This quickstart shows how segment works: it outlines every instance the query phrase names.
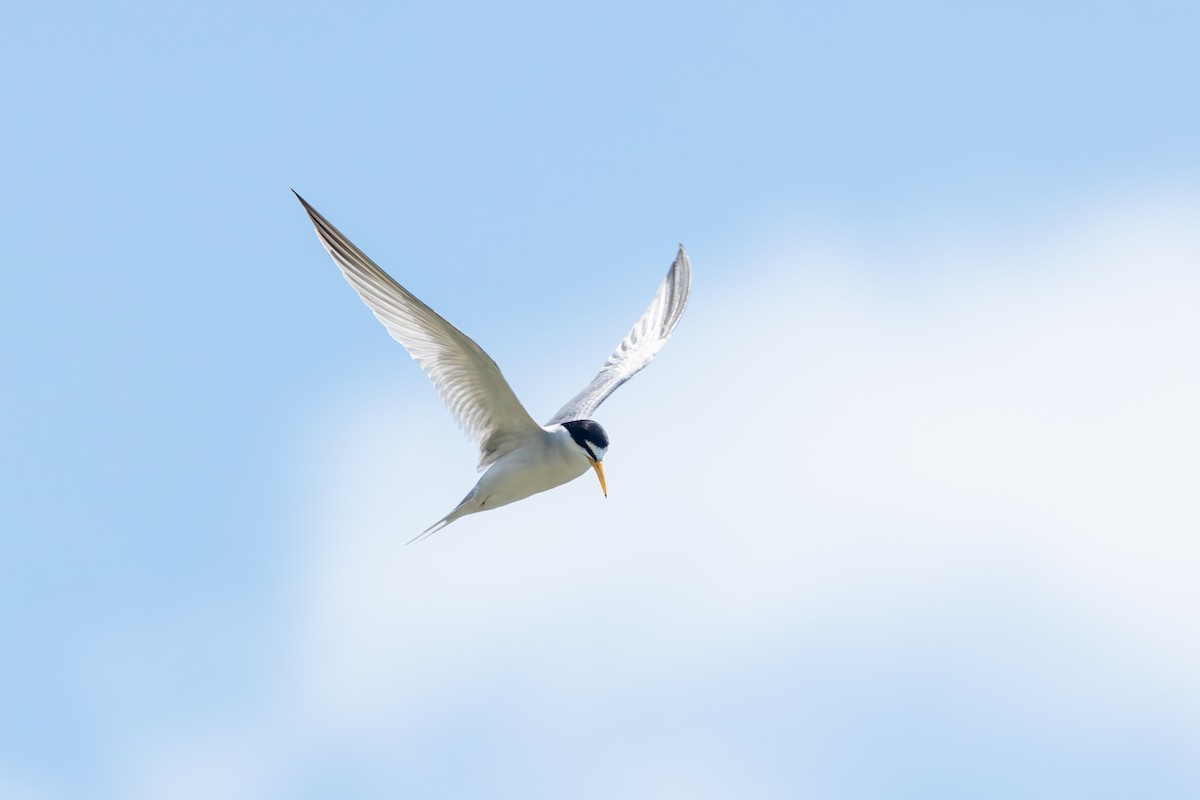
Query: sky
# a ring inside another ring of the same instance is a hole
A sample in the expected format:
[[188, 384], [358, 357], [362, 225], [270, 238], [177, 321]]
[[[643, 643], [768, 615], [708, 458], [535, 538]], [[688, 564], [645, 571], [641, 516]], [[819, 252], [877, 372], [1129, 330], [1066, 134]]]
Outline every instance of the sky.
[[[214, 3], [27, 4], [6, 12], [0, 212], [8, 250], [0, 295], [0, 443], [0, 798], [734, 797], [743, 798], [1190, 798], [1200, 795], [1200, 513], [1197, 509], [1200, 302], [1200, 10], [1192, 3], [618, 3], [578, 10], [557, 4]], [[289, 189], [295, 188], [390, 273], [488, 350], [535, 418], [547, 417], [587, 382], [647, 304], [682, 241], [694, 262], [693, 299], [669, 346], [595, 414], [610, 436], [605, 499], [590, 475], [545, 495], [460, 521], [417, 546], [403, 544], [449, 510], [475, 481], [475, 454], [420, 371], [361, 304], [322, 249]]]

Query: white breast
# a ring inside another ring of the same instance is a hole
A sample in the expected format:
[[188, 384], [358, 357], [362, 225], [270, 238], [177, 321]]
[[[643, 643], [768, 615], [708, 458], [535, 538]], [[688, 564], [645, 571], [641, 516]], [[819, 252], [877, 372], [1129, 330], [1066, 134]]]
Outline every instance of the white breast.
[[498, 507], [562, 485], [584, 474], [590, 468], [585, 453], [574, 442], [567, 431], [560, 425], [545, 427], [545, 435], [503, 456], [486, 471], [472, 491], [470, 498], [478, 510]]

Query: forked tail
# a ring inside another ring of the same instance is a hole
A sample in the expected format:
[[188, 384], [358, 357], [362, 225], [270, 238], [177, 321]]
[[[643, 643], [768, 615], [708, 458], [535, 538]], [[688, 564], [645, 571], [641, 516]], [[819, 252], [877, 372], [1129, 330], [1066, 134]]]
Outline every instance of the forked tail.
[[451, 512], [408, 542], [410, 545], [426, 538], [439, 531], [462, 516], [471, 513], [477, 509], [469, 505], [471, 500], [474, 495], [473, 489]]
[[437, 522], [433, 525], [422, 532], [408, 542], [409, 545], [422, 540], [430, 536], [450, 524], [451, 520], [447, 516]]

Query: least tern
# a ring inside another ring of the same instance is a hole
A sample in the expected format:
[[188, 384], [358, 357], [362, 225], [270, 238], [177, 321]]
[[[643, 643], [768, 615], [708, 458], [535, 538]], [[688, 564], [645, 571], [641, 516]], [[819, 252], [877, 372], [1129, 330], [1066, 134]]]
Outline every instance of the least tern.
[[566, 404], [542, 427], [536, 423], [519, 401], [493, 360], [471, 339], [402, 287], [296, 192], [315, 227], [319, 239], [345, 277], [371, 311], [428, 375], [455, 419], [481, 451], [477, 470], [487, 470], [459, 504], [412, 541], [431, 535], [463, 516], [496, 508], [567, 483], [593, 468], [606, 497], [607, 493], [602, 461], [610, 443], [605, 430], [589, 417], [612, 392], [649, 364], [657, 352], [664, 346], [681, 318], [690, 292], [691, 268], [683, 245], [647, 310], [623, 339], [590, 383]]

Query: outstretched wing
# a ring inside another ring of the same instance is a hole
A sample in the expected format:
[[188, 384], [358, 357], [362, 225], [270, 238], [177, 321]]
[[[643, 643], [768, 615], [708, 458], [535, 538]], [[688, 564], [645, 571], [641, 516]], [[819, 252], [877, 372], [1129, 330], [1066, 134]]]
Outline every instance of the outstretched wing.
[[590, 418], [595, 409], [620, 386], [649, 364], [653, 358], [668, 340], [682, 315], [690, 292], [691, 282], [691, 267], [685, 248], [681, 244], [676, 258], [649, 307], [621, 342], [600, 371], [587, 386], [557, 412], [547, 425]]
[[518, 400], [493, 360], [471, 339], [423, 303], [388, 275], [297, 193], [297, 197], [307, 212], [321, 241], [346, 279], [394, 339], [403, 345], [432, 381], [454, 418], [480, 449], [479, 470], [484, 468], [542, 431]]

